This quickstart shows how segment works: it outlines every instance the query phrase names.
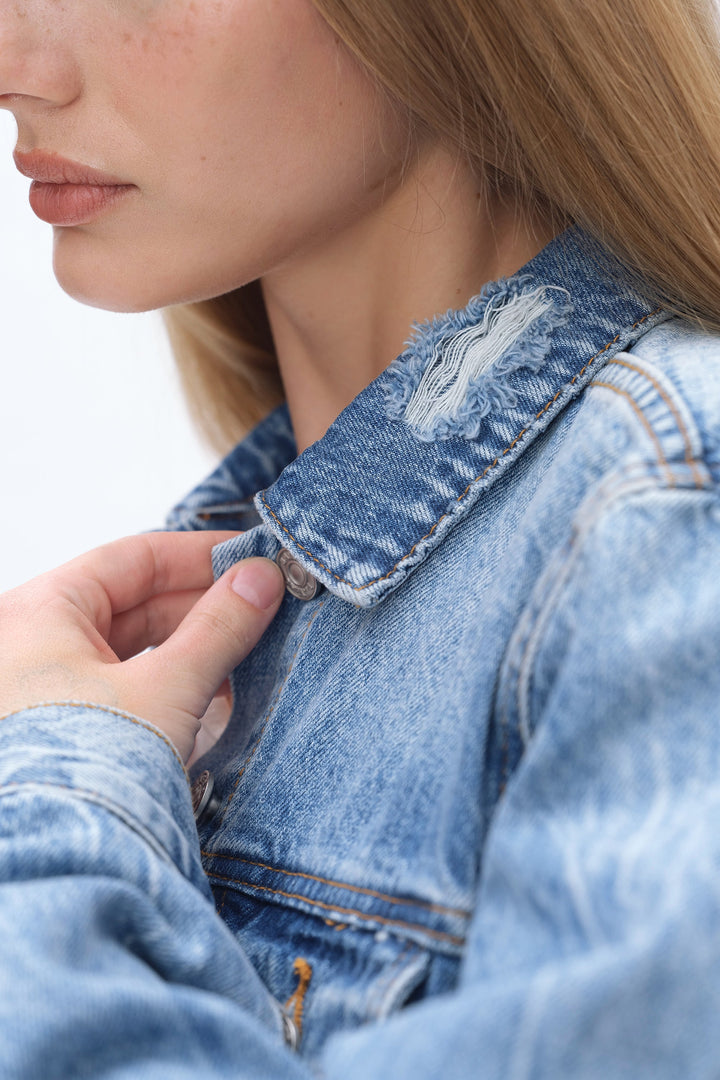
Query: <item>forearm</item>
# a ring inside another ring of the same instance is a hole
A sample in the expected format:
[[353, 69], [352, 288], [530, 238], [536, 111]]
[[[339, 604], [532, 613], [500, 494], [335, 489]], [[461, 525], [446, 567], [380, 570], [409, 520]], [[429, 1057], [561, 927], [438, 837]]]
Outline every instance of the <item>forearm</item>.
[[298, 1066], [283, 1045], [280, 1011], [214, 909], [199, 858], [186, 775], [171, 745], [153, 728], [139, 719], [93, 708], [46, 706], [0, 720], [0, 923], [3, 945], [4, 991], [0, 998], [0, 1072], [19, 1080], [44, 1075], [51, 1061], [56, 1075], [77, 1076], [80, 1060], [84, 1075], [143, 1077], [291, 1077]]

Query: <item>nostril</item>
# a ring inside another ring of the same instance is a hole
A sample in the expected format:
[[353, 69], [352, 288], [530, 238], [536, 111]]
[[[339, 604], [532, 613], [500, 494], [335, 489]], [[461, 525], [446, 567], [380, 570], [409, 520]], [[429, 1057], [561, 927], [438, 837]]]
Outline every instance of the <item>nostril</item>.
[[0, 107], [16, 111], [24, 108], [61, 107], [75, 100], [82, 87], [82, 76], [77, 64], [67, 50], [67, 44], [59, 38], [58, 32], [46, 33], [41, 24], [36, 25], [27, 19], [22, 26], [12, 29], [3, 24], [9, 21], [0, 14]]

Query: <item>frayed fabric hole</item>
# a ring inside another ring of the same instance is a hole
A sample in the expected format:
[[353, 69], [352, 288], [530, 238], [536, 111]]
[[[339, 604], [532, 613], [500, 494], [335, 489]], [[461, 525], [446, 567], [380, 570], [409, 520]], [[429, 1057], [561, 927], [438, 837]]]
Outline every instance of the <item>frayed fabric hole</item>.
[[448, 438], [454, 436], [477, 437], [483, 417], [493, 409], [513, 408], [518, 398], [508, 380], [509, 376], [522, 368], [537, 370], [549, 352], [552, 333], [569, 318], [572, 308], [568, 291], [557, 286], [522, 287], [523, 279], [516, 279], [511, 283], [499, 282], [471, 301], [464, 312], [451, 312], [445, 317], [419, 328], [407, 351], [389, 370], [391, 378], [386, 405], [389, 417], [406, 422], [421, 439]]

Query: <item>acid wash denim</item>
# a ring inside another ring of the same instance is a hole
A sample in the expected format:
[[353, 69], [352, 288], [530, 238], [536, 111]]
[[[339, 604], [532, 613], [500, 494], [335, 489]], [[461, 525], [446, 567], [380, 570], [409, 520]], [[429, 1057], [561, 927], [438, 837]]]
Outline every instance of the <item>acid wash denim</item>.
[[223, 737], [192, 770], [214, 774], [216, 798], [195, 827], [187, 776], [170, 742], [143, 719], [80, 703], [41, 704], [0, 722], [0, 911], [4, 976], [0, 1004], [0, 1075], [4, 1078], [336, 1080], [622, 1080], [701, 1080], [720, 1075], [720, 341], [655, 308], [634, 290], [626, 273], [579, 232], [571, 229], [510, 280], [489, 287], [465, 309], [418, 328], [407, 350], [340, 415], [322, 439], [297, 457], [285, 408], [270, 415], [171, 517], [170, 528], [243, 530], [213, 552], [218, 575], [241, 557], [288, 552], [322, 587], [308, 602], [288, 595], [266, 637], [232, 675], [233, 716]]

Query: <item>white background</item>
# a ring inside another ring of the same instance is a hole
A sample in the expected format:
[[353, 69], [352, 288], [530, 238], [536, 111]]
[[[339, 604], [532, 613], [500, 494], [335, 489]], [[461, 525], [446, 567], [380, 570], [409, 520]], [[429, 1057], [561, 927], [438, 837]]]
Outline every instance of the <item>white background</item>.
[[18, 175], [10, 158], [16, 135], [12, 117], [0, 111], [0, 592], [105, 540], [162, 525], [166, 510], [210, 470], [215, 460], [191, 430], [158, 314], [118, 315], [87, 308], [71, 300], [59, 289], [51, 270], [52, 229], [34, 217], [27, 202], [28, 181]]

